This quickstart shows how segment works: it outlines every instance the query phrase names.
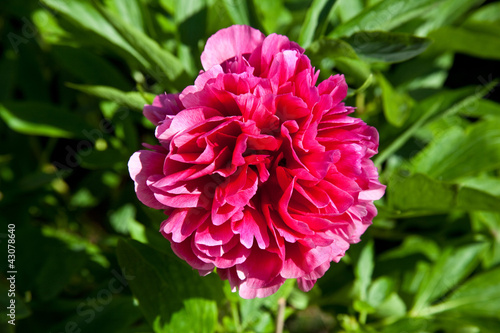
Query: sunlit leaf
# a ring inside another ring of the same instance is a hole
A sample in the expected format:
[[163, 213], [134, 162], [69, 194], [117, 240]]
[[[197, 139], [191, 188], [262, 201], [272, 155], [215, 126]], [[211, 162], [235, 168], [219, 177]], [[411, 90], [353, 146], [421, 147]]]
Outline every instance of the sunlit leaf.
[[324, 18], [320, 20], [320, 16], [328, 16], [331, 9], [335, 2], [334, 0], [313, 0], [313, 1], [307, 12], [305, 20], [302, 25], [299, 37], [297, 41], [302, 47], [306, 48], [310, 45], [314, 38], [318, 23], [326, 20]]
[[349, 36], [358, 31], [383, 30], [390, 30], [408, 21], [421, 15], [433, 7], [437, 6], [442, 0], [438, 1], [424, 0], [409, 1], [391, 0], [382, 1], [371, 7], [367, 8], [350, 20], [336, 27], [329, 36], [336, 37]]
[[51, 104], [29, 101], [25, 102], [7, 102], [0, 105], [0, 116], [12, 130], [28, 135], [36, 135], [52, 137], [69, 138], [84, 138], [84, 131], [90, 128], [80, 117], [68, 111], [62, 109]]
[[359, 56], [370, 61], [377, 62], [385, 62], [389, 63], [400, 62], [410, 59], [425, 51], [432, 41], [430, 39], [418, 37], [408, 34], [379, 31], [361, 31], [343, 39], [350, 44]]
[[136, 110], [143, 110], [145, 104], [149, 104], [145, 97], [139, 92], [124, 92], [112, 87], [106, 86], [80, 85], [78, 84], [69, 83], [67, 85], [71, 88], [108, 100], [113, 101], [119, 104], [130, 108]]

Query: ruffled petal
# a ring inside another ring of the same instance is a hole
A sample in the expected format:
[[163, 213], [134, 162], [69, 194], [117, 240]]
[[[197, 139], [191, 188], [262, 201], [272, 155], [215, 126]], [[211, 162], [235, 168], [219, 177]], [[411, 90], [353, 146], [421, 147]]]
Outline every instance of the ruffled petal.
[[240, 25], [235, 25], [228, 28], [222, 29], [208, 39], [201, 57], [201, 62], [204, 69], [208, 70], [213, 66], [218, 65], [229, 59], [246, 54], [252, 53], [257, 46], [262, 42], [265, 37], [260, 31], [248, 26]]

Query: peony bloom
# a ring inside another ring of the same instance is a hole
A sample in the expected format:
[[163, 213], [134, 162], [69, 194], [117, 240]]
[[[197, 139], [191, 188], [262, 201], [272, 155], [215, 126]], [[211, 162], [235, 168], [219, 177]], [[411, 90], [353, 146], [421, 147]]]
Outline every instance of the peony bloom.
[[301, 47], [284, 36], [273, 34], [267, 36], [248, 26], [233, 26], [219, 31], [208, 40], [201, 58], [203, 68], [193, 85], [186, 88], [179, 94], [165, 94], [156, 97], [152, 105], [145, 106], [144, 115], [157, 126], [155, 132], [159, 145], [137, 152], [130, 158], [129, 168], [139, 200], [149, 207], [165, 210], [168, 217], [162, 224], [160, 231], [170, 242], [175, 253], [204, 275], [216, 270], [222, 279], [228, 279], [232, 287], [244, 298], [264, 297], [275, 293], [287, 278], [295, 278], [301, 290], [308, 291], [328, 269], [332, 261], [338, 262], [352, 243], [357, 243], [377, 212], [373, 202], [383, 195], [385, 187], [379, 183], [377, 170], [369, 158], [378, 152], [378, 132], [359, 119], [348, 116], [354, 110], [340, 102], [346, 97], [347, 87], [343, 75], [336, 75], [316, 85], [318, 75]]

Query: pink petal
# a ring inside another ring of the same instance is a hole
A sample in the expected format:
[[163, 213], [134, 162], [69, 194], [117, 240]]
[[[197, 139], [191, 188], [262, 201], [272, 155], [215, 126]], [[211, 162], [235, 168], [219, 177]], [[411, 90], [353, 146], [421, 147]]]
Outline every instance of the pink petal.
[[146, 205], [152, 208], [159, 209], [165, 209], [167, 207], [156, 199], [153, 191], [147, 184], [148, 178], [152, 176], [163, 176], [163, 166], [166, 156], [165, 154], [157, 152], [141, 150], [133, 154], [129, 160], [128, 167], [131, 178], [134, 180], [136, 193], [139, 200]]
[[208, 70], [213, 66], [221, 64], [226, 60], [239, 56], [250, 53], [264, 40], [265, 36], [259, 31], [251, 27], [242, 25], [235, 25], [230, 27], [220, 30], [208, 39], [201, 57], [201, 62], [204, 69]]
[[145, 105], [143, 111], [144, 116], [149, 120], [155, 125], [157, 125], [163, 121], [164, 121], [167, 115], [174, 115], [180, 112], [183, 108], [182, 104], [179, 98], [179, 94], [168, 94], [164, 93], [155, 97], [152, 105]]

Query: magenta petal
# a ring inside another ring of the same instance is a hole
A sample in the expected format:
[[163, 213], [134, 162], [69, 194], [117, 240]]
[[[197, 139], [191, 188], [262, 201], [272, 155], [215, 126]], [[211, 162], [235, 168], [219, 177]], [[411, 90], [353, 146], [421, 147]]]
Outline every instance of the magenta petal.
[[189, 238], [184, 241], [180, 243], [175, 242], [171, 241], [171, 247], [176, 255], [184, 260], [195, 269], [199, 271], [201, 275], [205, 275], [212, 271], [216, 267], [211, 263], [206, 263], [201, 260], [194, 254], [192, 246], [192, 240], [193, 239]]
[[213, 66], [218, 65], [231, 58], [245, 54], [251, 53], [262, 41], [265, 37], [261, 32], [251, 27], [242, 25], [235, 25], [228, 28], [222, 29], [208, 39], [201, 57], [201, 62], [204, 69], [208, 70]]
[[171, 234], [172, 241], [179, 243], [184, 241], [188, 237], [204, 222], [208, 219], [208, 213], [205, 211], [197, 209], [174, 209], [168, 219], [163, 222], [160, 230], [164, 234]]
[[346, 83], [343, 75], [337, 74], [339, 75], [332, 76], [318, 85], [318, 90], [320, 95], [323, 94], [329, 94], [332, 98], [332, 105], [335, 105], [341, 102], [347, 95], [348, 87]]
[[161, 233], [171, 244], [173, 251], [203, 275], [208, 274], [216, 267], [220, 278], [229, 280], [232, 289], [245, 298], [266, 297], [277, 291], [287, 278], [297, 279], [299, 288], [308, 292], [329, 268], [332, 262], [339, 262], [350, 245], [359, 241], [377, 213], [374, 203], [385, 193], [385, 186], [378, 181], [378, 171], [370, 159], [378, 150], [378, 131], [360, 119], [349, 116], [355, 109], [343, 104], [348, 89], [343, 75], [332, 76], [317, 85], [319, 74], [301, 47], [284, 36], [273, 34], [267, 37], [249, 26], [234, 26], [221, 30], [208, 39], [201, 60], [205, 70], [200, 72], [193, 85], [187, 87], [179, 94], [163, 94], [156, 97], [152, 104], [144, 106], [144, 115], [156, 125], [155, 135], [161, 145], [145, 145], [150, 151], [139, 151], [130, 158], [129, 169], [139, 200], [151, 207], [164, 210], [169, 217], [162, 223]]
[[174, 115], [180, 112], [183, 108], [182, 104], [179, 98], [179, 94], [162, 94], [155, 97], [152, 105], [145, 105], [143, 111], [144, 116], [149, 120], [155, 125], [157, 125], [165, 119], [167, 115]]
[[268, 247], [270, 242], [266, 223], [263, 216], [258, 212], [252, 209], [248, 209], [244, 211], [244, 218], [234, 223], [233, 229], [235, 232], [240, 234], [240, 240], [243, 245], [247, 248], [251, 248], [253, 244], [253, 240], [255, 239], [260, 249], [264, 249]]

